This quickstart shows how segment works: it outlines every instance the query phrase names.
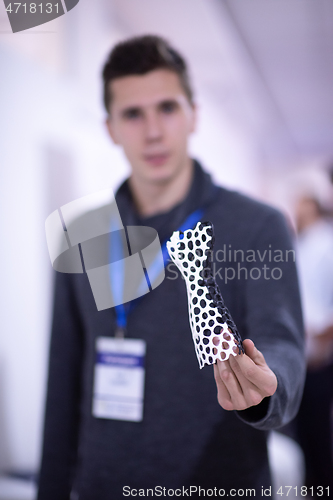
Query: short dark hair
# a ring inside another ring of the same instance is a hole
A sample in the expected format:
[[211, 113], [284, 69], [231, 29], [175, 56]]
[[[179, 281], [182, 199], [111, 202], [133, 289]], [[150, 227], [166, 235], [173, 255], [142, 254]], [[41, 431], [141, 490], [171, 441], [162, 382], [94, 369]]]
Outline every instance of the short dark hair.
[[109, 85], [112, 80], [123, 77], [133, 75], [143, 75], [151, 71], [159, 69], [167, 69], [177, 74], [184, 91], [191, 104], [193, 101], [193, 94], [189, 79], [187, 67], [185, 60], [166, 40], [158, 36], [146, 35], [145, 36], [135, 37], [119, 43], [112, 49], [104, 66], [102, 75], [104, 83], [104, 106], [109, 113], [109, 108], [112, 98]]

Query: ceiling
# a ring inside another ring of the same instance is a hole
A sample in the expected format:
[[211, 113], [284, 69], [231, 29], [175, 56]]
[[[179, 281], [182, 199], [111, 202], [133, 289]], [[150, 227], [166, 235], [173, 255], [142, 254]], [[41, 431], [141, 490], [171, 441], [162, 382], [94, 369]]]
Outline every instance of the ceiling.
[[[296, 163], [308, 158], [316, 158], [333, 163], [333, 0], [93, 0], [80, 0], [80, 6], [65, 17], [47, 24], [32, 36], [10, 34], [3, 4], [0, 0], [0, 16], [1, 42], [9, 43], [27, 55], [32, 55], [53, 69], [75, 68], [80, 61], [88, 79], [97, 74], [106, 49], [98, 46], [98, 31], [114, 35], [105, 41], [105, 48], [121, 37], [147, 33], [160, 34], [168, 38], [188, 58], [198, 96], [210, 100], [216, 115], [224, 118], [255, 146], [258, 161], [266, 168]], [[96, 27], [92, 32], [94, 12]], [[89, 95], [99, 94], [95, 89]], [[49, 34], [42, 37], [43, 30]], [[96, 68], [92, 65], [96, 59]]]

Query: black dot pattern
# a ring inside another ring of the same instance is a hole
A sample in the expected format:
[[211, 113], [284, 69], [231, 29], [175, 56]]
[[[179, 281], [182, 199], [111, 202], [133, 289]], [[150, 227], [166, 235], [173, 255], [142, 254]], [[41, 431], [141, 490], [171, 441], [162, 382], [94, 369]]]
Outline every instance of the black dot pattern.
[[[238, 349], [238, 353], [244, 352], [240, 335], [235, 324], [232, 319], [230, 313], [225, 305], [211, 268], [211, 255], [215, 239], [213, 226], [211, 222], [198, 222], [194, 230], [188, 230], [183, 233], [175, 232], [167, 243], [167, 248], [170, 256], [179, 269], [185, 279], [187, 288], [190, 323], [197, 356], [200, 368], [215, 363], [217, 359], [226, 361], [230, 355], [238, 355], [234, 350], [235, 345]], [[185, 271], [185, 262], [190, 266], [190, 274]], [[195, 247], [195, 257], [193, 252]], [[210, 356], [205, 356], [204, 352]]]

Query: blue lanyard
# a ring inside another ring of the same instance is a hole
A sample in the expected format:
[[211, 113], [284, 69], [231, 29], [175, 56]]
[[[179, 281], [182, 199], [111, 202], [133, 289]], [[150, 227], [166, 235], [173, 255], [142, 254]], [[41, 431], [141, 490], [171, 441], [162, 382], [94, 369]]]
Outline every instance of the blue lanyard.
[[[115, 306], [117, 329], [116, 336], [123, 337], [127, 324], [128, 313], [135, 307], [133, 301], [125, 304], [122, 303], [124, 284], [124, 264], [120, 264], [123, 262], [123, 243], [119, 231], [119, 227], [115, 221], [111, 221], [111, 229], [110, 236], [112, 235], [112, 245], [110, 240], [110, 262], [118, 261], [118, 265], [110, 271], [110, 281], [112, 293], [115, 300], [119, 305]], [[166, 247], [167, 239], [162, 245], [163, 264], [161, 264], [161, 260], [158, 255], [151, 265], [146, 275], [146, 279], [140, 284], [138, 291], [138, 297], [143, 295], [142, 291], [147, 289], [147, 274], [152, 283], [158, 277], [162, 270], [162, 265], [166, 266], [169, 259], [169, 255]], [[194, 227], [203, 216], [204, 210], [200, 208], [188, 216], [182, 225], [177, 230], [183, 232], [186, 230]], [[137, 298], [134, 303], [137, 304]]]

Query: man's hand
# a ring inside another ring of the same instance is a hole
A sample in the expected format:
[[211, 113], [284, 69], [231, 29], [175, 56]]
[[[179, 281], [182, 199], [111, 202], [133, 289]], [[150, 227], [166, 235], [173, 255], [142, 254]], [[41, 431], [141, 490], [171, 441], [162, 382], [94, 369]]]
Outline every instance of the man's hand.
[[277, 388], [277, 380], [276, 376], [266, 363], [263, 355], [249, 338], [243, 341], [245, 354], [234, 356], [230, 356], [227, 361], [222, 361], [218, 360], [214, 367], [214, 374], [218, 392], [218, 403], [226, 410], [243, 410], [260, 403], [265, 397], [272, 396], [275, 392]]

